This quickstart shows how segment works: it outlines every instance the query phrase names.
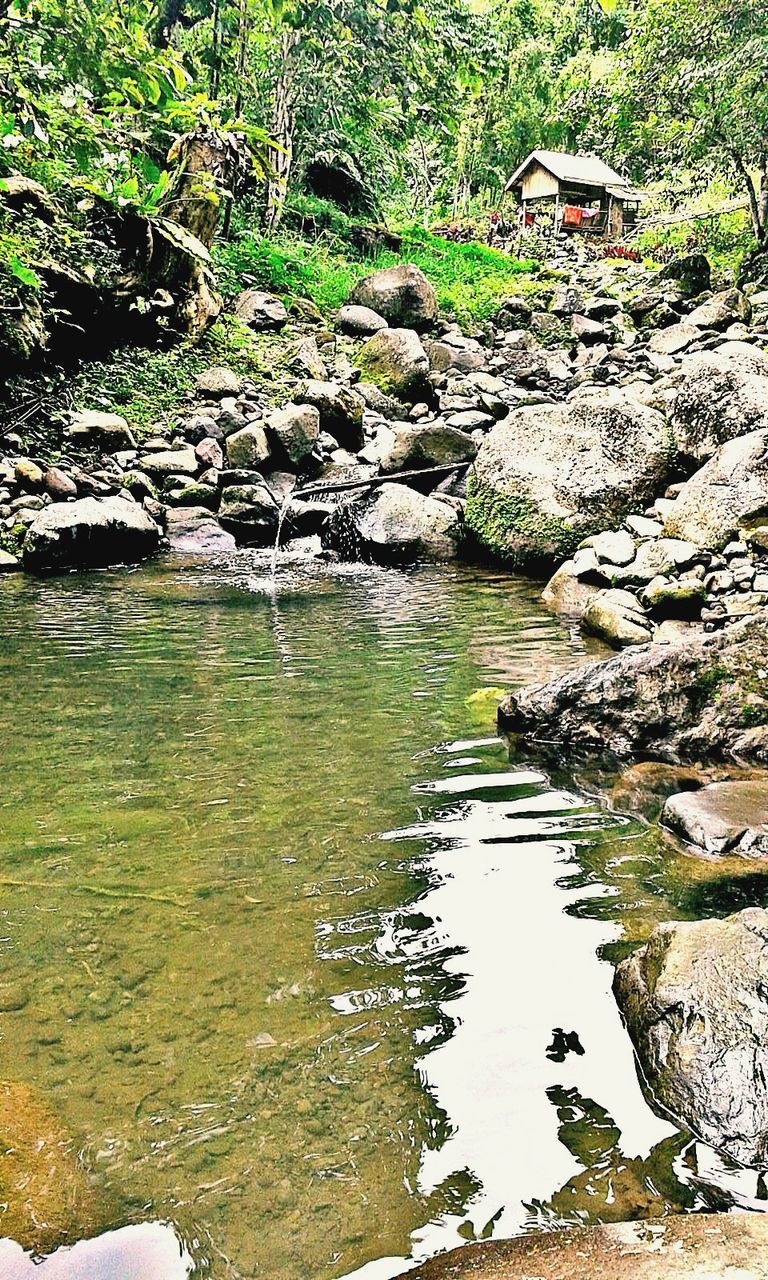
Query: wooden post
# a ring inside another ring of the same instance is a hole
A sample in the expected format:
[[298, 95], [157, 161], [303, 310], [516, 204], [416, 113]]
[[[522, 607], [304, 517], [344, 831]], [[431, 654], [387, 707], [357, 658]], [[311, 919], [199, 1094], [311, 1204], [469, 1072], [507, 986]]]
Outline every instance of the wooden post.
[[560, 206], [560, 200], [559, 187], [555, 197], [555, 203], [552, 239], [555, 240], [558, 233], [558, 222]]

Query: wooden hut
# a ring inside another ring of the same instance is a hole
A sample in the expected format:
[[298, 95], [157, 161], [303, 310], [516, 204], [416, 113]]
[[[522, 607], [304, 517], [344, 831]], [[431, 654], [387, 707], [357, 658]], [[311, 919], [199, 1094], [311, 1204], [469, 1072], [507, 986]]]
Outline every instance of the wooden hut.
[[520, 204], [522, 226], [531, 226], [545, 213], [552, 219], [555, 231], [599, 234], [610, 240], [620, 239], [626, 230], [635, 224], [642, 193], [630, 187], [627, 181], [597, 157], [573, 155], [562, 152], [535, 149], [511, 176], [504, 190], [516, 192]]

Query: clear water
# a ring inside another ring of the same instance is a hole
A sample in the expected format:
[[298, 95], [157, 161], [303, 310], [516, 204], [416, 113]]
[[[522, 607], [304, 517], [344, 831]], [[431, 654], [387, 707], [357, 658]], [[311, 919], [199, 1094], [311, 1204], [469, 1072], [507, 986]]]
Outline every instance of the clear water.
[[[552, 783], [533, 761], [512, 761], [493, 731], [493, 700], [471, 699], [478, 687], [541, 679], [585, 657], [582, 637], [538, 607], [535, 587], [488, 572], [443, 567], [396, 571], [287, 568], [270, 595], [264, 556], [216, 568], [164, 565], [50, 581], [0, 580], [0, 690], [2, 695], [0, 1077], [35, 1089], [73, 1136], [93, 1194], [86, 1221], [74, 1211], [65, 1239], [140, 1223], [171, 1223], [199, 1275], [224, 1280], [392, 1277], [415, 1259], [471, 1238], [553, 1228], [560, 1223], [651, 1216], [676, 1208], [758, 1206], [755, 1175], [726, 1168], [714, 1153], [654, 1115], [643, 1096], [610, 990], [613, 959], [661, 918], [724, 913], [767, 893], [743, 867], [698, 862], [664, 846], [643, 822], [609, 810], [566, 776]], [[0, 1276], [18, 1274], [0, 1249]], [[123, 1275], [112, 1261], [98, 1275]]]

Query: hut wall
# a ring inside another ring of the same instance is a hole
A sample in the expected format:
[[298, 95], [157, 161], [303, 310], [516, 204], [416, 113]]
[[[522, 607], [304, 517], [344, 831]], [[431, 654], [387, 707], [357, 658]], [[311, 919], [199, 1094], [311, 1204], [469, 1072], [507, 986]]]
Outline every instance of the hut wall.
[[558, 180], [547, 170], [539, 164], [532, 164], [523, 176], [521, 183], [521, 198], [525, 201], [545, 197], [556, 196], [559, 189]]

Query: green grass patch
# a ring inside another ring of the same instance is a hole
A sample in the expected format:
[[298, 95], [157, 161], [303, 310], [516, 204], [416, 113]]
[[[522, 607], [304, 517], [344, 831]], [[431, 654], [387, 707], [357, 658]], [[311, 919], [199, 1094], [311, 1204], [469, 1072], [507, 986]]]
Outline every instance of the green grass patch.
[[307, 297], [327, 314], [341, 306], [357, 280], [368, 273], [407, 261], [419, 266], [435, 288], [442, 314], [454, 316], [462, 326], [473, 327], [490, 317], [505, 297], [520, 290], [520, 284], [539, 269], [533, 260], [518, 260], [483, 244], [456, 244], [414, 227], [402, 232], [402, 248], [398, 251], [384, 249], [372, 256], [361, 255], [331, 229], [312, 239], [287, 230], [271, 239], [248, 230], [241, 232], [233, 242], [219, 244], [216, 255], [218, 274], [225, 291], [232, 294], [245, 287], [260, 287], [287, 298]]

